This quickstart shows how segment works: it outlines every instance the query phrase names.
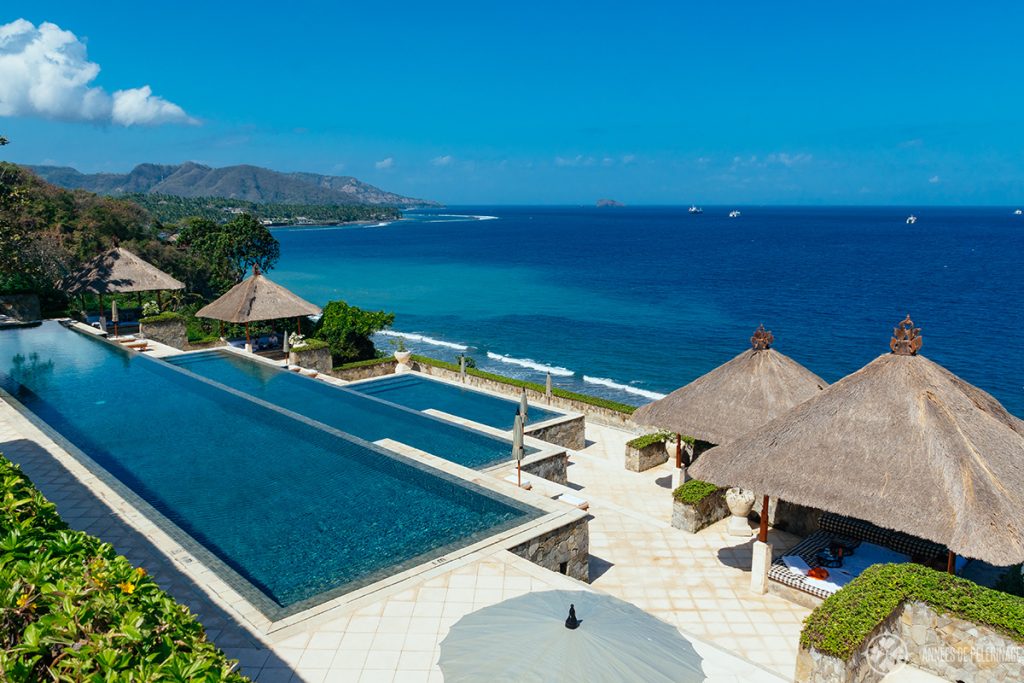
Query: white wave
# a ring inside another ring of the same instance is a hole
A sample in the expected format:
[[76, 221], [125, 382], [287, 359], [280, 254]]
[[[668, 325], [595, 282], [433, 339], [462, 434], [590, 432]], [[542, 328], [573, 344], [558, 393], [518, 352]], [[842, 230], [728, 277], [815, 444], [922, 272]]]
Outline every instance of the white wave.
[[506, 356], [488, 351], [486, 356], [490, 359], [535, 370], [541, 372], [549, 372], [553, 375], [558, 376], [571, 376], [575, 374], [573, 371], [563, 367], [551, 366], [536, 362], [530, 359], [522, 359]]
[[378, 331], [380, 335], [392, 337], [400, 337], [408, 340], [421, 342], [429, 344], [453, 349], [461, 351], [466, 351], [470, 348], [466, 345], [435, 339], [428, 336], [412, 333], [408, 333], [389, 330]]
[[584, 375], [583, 380], [587, 383], [604, 386], [610, 388], [656, 400], [664, 398], [665, 394], [633, 387], [629, 385], [625, 385], [606, 378], [602, 378], [592, 377]]
[[472, 217], [477, 220], [481, 221], [488, 220], [496, 220], [500, 218], [496, 216], [482, 215], [477, 215]]
[[460, 222], [494, 220], [500, 219], [497, 216], [483, 215], [445, 214], [434, 214], [439, 218], [444, 220], [428, 220], [423, 222], [437, 223], [448, 222]]

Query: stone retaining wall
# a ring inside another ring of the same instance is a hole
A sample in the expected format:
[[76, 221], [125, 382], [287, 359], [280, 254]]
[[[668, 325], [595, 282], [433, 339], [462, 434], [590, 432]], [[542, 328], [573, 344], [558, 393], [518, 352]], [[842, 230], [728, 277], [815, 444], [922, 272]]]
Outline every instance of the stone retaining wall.
[[335, 368], [331, 370], [329, 374], [337, 378], [347, 381], [356, 381], [394, 374], [397, 361], [393, 359], [387, 359], [377, 364], [373, 364], [346, 368]]
[[0, 296], [0, 313], [24, 322], [38, 321], [41, 317], [39, 296], [35, 294], [6, 294]]
[[625, 468], [630, 471], [635, 472], [642, 472], [662, 464], [668, 461], [669, 457], [665, 442], [656, 442], [639, 449], [629, 445], [629, 442], [625, 446]]
[[325, 374], [331, 374], [333, 367], [331, 354], [329, 348], [317, 348], [302, 350], [298, 350], [291, 348], [289, 355], [289, 364], [316, 370], [320, 373]]
[[[865, 641], [848, 661], [803, 648], [799, 650], [795, 680], [799, 683], [876, 683], [900, 663], [904, 662], [948, 680], [975, 683], [1004, 683], [1024, 681], [1024, 645], [989, 627], [977, 624], [952, 615], [941, 614], [925, 602], [903, 602]], [[880, 652], [891, 653], [890, 657], [880, 656]]]
[[[595, 423], [629, 429], [636, 429], [631, 420], [631, 415], [579, 401], [553, 396], [548, 400], [544, 392], [526, 389], [529, 400], [541, 405], [548, 405], [553, 408], [582, 414]], [[467, 374], [464, 382], [466, 386], [481, 388], [493, 391], [518, 399], [523, 389], [519, 387], [489, 379]], [[459, 372], [411, 360], [413, 369], [428, 375], [435, 376], [459, 382], [461, 377]]]
[[574, 418], [563, 419], [559, 421], [526, 428], [525, 434], [556, 445], [575, 450], [586, 448], [585, 427], [585, 417], [581, 415]]
[[521, 466], [522, 471], [543, 479], [564, 485], [568, 483], [567, 472], [568, 456], [563, 450], [549, 456], [530, 461], [524, 460]]
[[188, 348], [187, 329], [184, 320], [164, 320], [155, 322], [139, 322], [139, 333], [145, 338], [181, 350]]
[[695, 533], [718, 521], [724, 519], [730, 515], [725, 499], [725, 490], [719, 490], [695, 504], [687, 504], [673, 498], [672, 526], [689, 532]]
[[588, 525], [589, 517], [583, 517], [509, 549], [513, 553], [549, 570], [562, 573], [579, 580], [589, 582], [589, 532]]

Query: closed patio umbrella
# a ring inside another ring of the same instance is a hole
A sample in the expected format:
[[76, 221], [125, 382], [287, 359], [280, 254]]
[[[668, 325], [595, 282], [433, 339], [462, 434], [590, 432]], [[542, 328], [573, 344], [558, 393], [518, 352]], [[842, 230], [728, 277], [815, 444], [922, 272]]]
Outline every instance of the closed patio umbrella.
[[468, 614], [454, 624], [440, 646], [439, 666], [446, 682], [493, 681], [578, 681], [590, 683], [633, 681], [648, 683], [687, 683], [705, 680], [701, 658], [692, 645], [677, 629], [631, 604], [605, 594], [592, 592], [555, 590], [529, 593]]
[[524, 432], [523, 419], [521, 415], [517, 413], [514, 419], [512, 453], [513, 459], [516, 460], [517, 470], [517, 482], [521, 487], [521, 462], [524, 456]]
[[521, 398], [519, 408], [519, 414], [522, 416], [524, 424], [526, 423], [528, 416], [528, 400], [526, 390], [524, 387], [521, 394]]
[[111, 307], [111, 319], [114, 325], [115, 338], [119, 336], [118, 326], [119, 320], [119, 316], [118, 305], [116, 300], [112, 300]]

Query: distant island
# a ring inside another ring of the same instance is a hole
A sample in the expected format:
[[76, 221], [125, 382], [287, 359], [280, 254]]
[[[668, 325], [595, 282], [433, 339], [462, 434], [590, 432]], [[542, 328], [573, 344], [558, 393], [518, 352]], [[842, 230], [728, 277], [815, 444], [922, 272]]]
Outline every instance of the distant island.
[[333, 176], [308, 173], [284, 173], [249, 165], [242, 165], [214, 168], [193, 162], [174, 165], [140, 164], [126, 174], [106, 173], [84, 174], [71, 167], [26, 166], [46, 181], [67, 189], [82, 189], [100, 194], [118, 197], [129, 195], [158, 195], [188, 198], [219, 198], [259, 204], [289, 204], [315, 206], [372, 205], [405, 208], [441, 206], [438, 202], [395, 194], [370, 185], [350, 176]]
[[596, 201], [596, 205], [598, 208], [609, 207], [623, 207], [626, 205], [614, 199], [602, 198]]

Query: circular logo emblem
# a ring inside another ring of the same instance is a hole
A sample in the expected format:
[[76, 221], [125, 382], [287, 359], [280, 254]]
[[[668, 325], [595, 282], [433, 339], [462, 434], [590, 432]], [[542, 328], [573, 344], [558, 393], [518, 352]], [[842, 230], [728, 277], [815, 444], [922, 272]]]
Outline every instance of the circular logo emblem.
[[866, 653], [867, 662], [871, 670], [877, 674], [884, 675], [894, 670], [896, 666], [906, 661], [909, 657], [907, 646], [899, 636], [891, 633], [879, 633], [870, 640]]

